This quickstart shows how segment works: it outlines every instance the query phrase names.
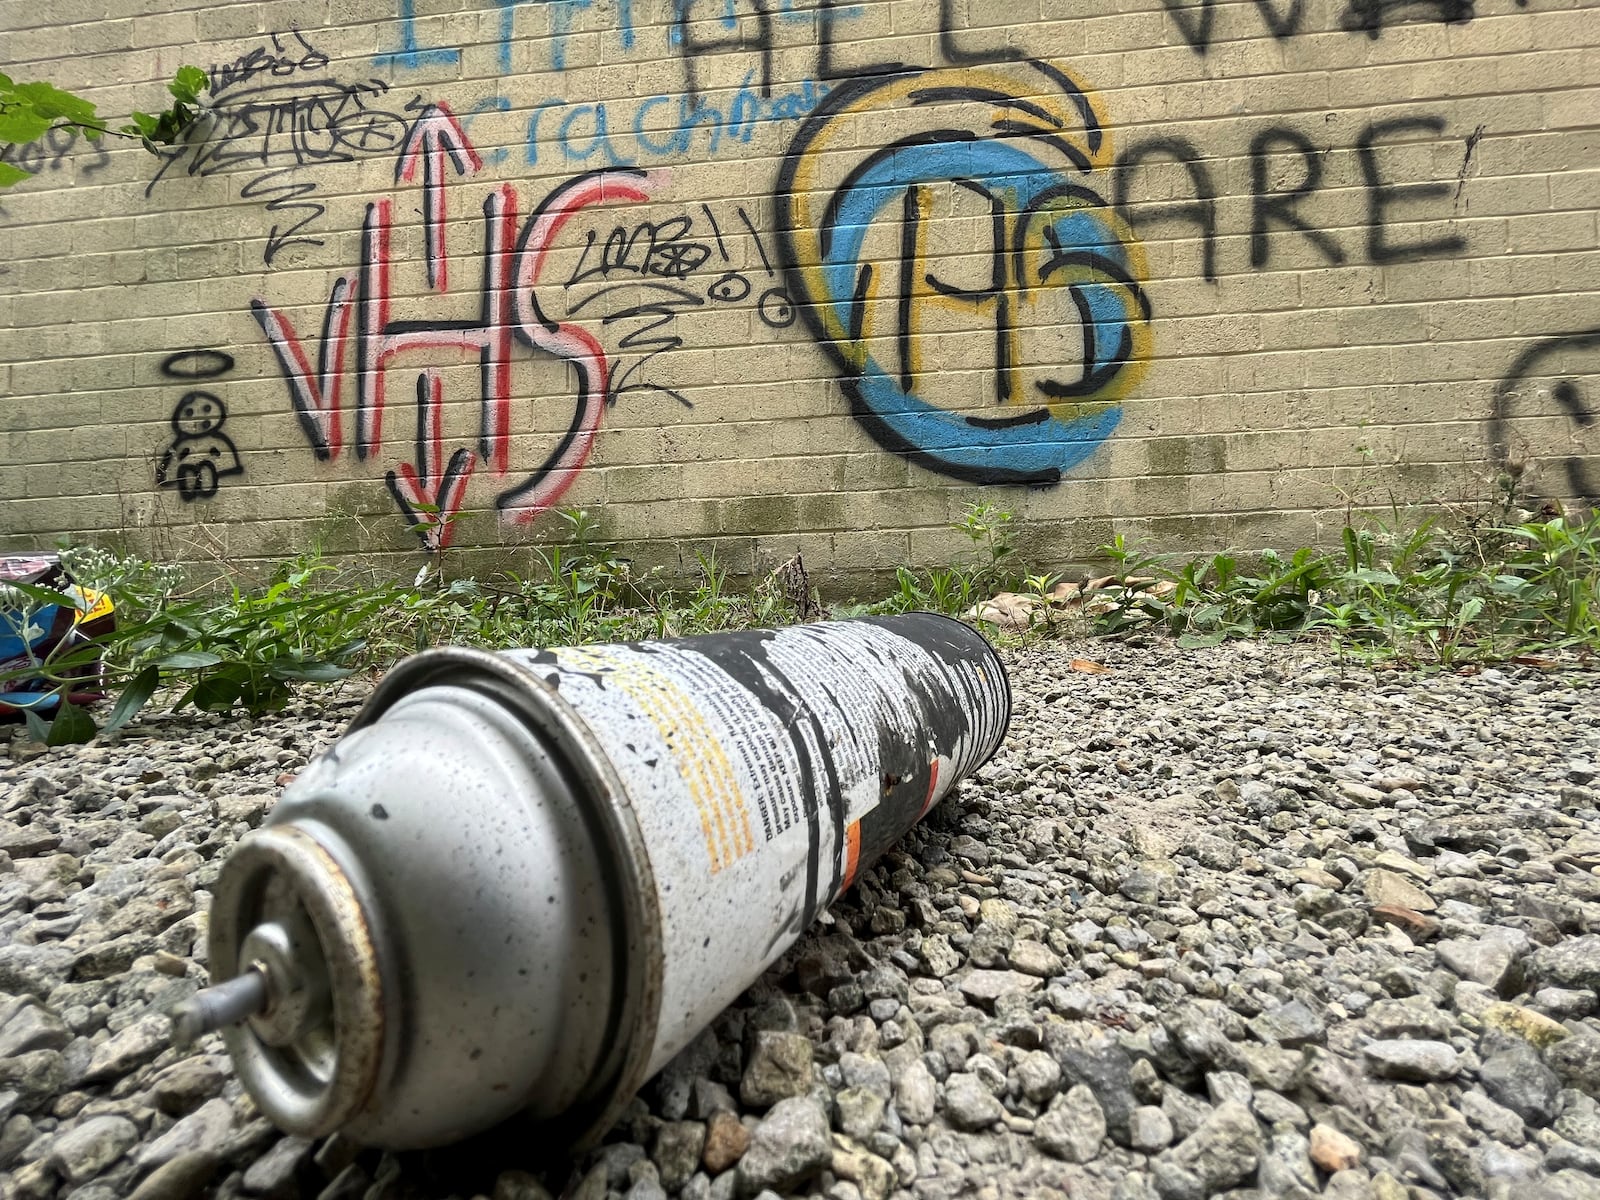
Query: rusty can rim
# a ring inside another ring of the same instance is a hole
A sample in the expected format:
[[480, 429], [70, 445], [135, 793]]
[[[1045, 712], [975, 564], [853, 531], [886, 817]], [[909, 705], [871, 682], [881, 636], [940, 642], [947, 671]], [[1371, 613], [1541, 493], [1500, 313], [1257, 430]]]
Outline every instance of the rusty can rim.
[[242, 947], [255, 924], [244, 912], [260, 899], [268, 879], [288, 884], [311, 922], [331, 984], [330, 993], [334, 1026], [333, 1065], [325, 1079], [308, 1075], [290, 1047], [269, 1046], [256, 1036], [248, 1021], [226, 1027], [222, 1032], [226, 1047], [258, 1105], [273, 1122], [293, 1134], [314, 1138], [334, 1131], [358, 1115], [375, 1086], [382, 1062], [386, 1024], [381, 974], [372, 931], [356, 885], [327, 847], [310, 834], [292, 826], [274, 826], [253, 831], [241, 839], [216, 883], [207, 943], [212, 972], [229, 979], [252, 966], [239, 960]]

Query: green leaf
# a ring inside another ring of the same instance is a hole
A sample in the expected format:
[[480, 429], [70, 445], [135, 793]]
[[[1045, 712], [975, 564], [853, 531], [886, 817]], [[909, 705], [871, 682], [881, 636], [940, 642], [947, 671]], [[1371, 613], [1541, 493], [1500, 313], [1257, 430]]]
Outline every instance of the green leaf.
[[1219, 645], [1226, 640], [1227, 635], [1225, 631], [1217, 631], [1203, 634], [1186, 633], [1177, 637], [1177, 644], [1183, 649], [1193, 649], [1214, 647]]
[[154, 137], [159, 125], [159, 118], [150, 114], [136, 111], [130, 114], [131, 124], [122, 126], [122, 132], [140, 136], [147, 139]]
[[54, 747], [63, 745], [88, 743], [96, 735], [96, 724], [86, 710], [72, 704], [63, 696], [54, 719], [50, 724], [46, 745]]
[[209, 90], [210, 82], [204, 71], [192, 65], [184, 65], [178, 69], [174, 79], [168, 86], [169, 92], [180, 102], [192, 104], [197, 100], [200, 93]]
[[72, 597], [62, 592], [43, 586], [16, 581], [7, 581], [6, 589], [18, 592], [39, 604], [74, 607]]
[[20, 710], [34, 740], [43, 744], [48, 744], [49, 732], [49, 723], [42, 719], [34, 707], [30, 706]]
[[91, 124], [98, 123], [95, 107], [91, 102], [41, 81], [35, 81], [16, 85], [11, 89], [16, 97], [30, 106], [39, 115], [51, 121], [61, 119], [76, 123]]
[[312, 661], [300, 663], [273, 662], [268, 668], [269, 674], [276, 679], [290, 681], [325, 682], [333, 682], [347, 677], [354, 672], [354, 668], [344, 667], [332, 662], [322, 661]]
[[32, 177], [28, 172], [8, 162], [0, 162], [0, 188], [7, 188]]
[[157, 666], [171, 670], [189, 670], [219, 665], [223, 660], [219, 655], [208, 651], [177, 651], [157, 659]]
[[225, 712], [231, 709], [240, 697], [244, 681], [228, 673], [220, 672], [204, 679], [192, 689], [192, 701], [197, 708], [209, 712]]
[[160, 675], [159, 668], [153, 665], [144, 669], [128, 683], [117, 700], [102, 730], [103, 733], [110, 733], [120, 728], [139, 712], [149, 700], [158, 686]]

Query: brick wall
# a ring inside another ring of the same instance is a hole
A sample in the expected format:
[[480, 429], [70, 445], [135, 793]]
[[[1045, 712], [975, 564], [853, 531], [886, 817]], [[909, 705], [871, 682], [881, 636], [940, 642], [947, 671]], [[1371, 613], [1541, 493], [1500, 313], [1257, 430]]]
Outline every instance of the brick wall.
[[1298, 543], [1325, 535], [1350, 496], [1448, 499], [1473, 494], [1509, 459], [1538, 494], [1568, 498], [1600, 494], [1600, 154], [1600, 11], [1592, 0], [622, 0], [292, 0], [183, 7], [175, 0], [0, 0], [0, 65], [89, 95], [108, 116], [161, 105], [160, 83], [186, 62], [212, 72], [214, 115], [168, 160], [63, 133], [4, 154], [35, 176], [5, 195], [0, 213], [4, 544], [86, 535], [188, 560], [277, 558], [314, 546], [404, 565], [442, 537], [463, 554], [504, 555], [562, 528], [552, 507], [584, 506], [643, 563], [677, 568], [712, 548], [739, 572], [803, 552], [814, 575], [843, 590], [896, 563], [945, 560], [959, 548], [947, 524], [975, 499], [1012, 509], [1036, 558], [1080, 561], [1116, 527], [1170, 549]]

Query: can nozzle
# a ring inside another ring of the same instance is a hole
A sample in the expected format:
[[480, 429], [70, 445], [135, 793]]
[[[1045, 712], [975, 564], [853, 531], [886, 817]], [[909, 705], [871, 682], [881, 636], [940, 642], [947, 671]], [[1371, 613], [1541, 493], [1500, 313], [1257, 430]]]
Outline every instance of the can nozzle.
[[181, 1047], [187, 1047], [203, 1035], [240, 1022], [263, 1011], [268, 1002], [268, 987], [264, 972], [253, 965], [241, 975], [201, 990], [175, 1007], [171, 1012], [176, 1043]]

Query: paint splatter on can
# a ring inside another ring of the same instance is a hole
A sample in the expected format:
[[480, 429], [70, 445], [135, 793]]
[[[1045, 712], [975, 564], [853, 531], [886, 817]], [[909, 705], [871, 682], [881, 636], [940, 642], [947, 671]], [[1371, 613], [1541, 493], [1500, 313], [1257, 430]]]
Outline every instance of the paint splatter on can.
[[390, 672], [345, 736], [291, 785], [263, 828], [242, 839], [216, 884], [210, 925], [212, 986], [178, 1016], [190, 1032], [222, 1026], [239, 1075], [264, 1113], [285, 1130], [310, 1136], [340, 1130], [357, 1141], [399, 1149], [446, 1144], [524, 1110], [569, 1146], [599, 1137], [640, 1087], [766, 969], [857, 875], [1000, 746], [1011, 705], [1003, 665], [973, 628], [927, 613], [660, 642], [499, 653], [444, 648], [413, 657]]

